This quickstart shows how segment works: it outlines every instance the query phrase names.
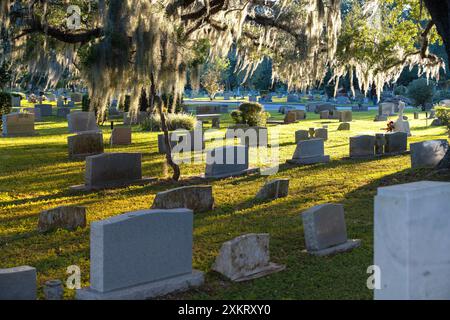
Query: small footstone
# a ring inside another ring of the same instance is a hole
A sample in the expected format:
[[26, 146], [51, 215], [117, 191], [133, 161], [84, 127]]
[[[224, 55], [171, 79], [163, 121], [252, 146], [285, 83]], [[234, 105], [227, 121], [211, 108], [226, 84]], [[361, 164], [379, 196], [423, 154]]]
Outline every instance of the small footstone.
[[70, 230], [74, 230], [79, 227], [83, 228], [86, 227], [86, 208], [82, 207], [73, 207], [63, 206], [41, 212], [38, 223], [38, 232], [46, 232], [61, 228], [62, 229]]
[[269, 244], [270, 234], [247, 234], [226, 242], [222, 246], [219, 254], [213, 266], [213, 270], [220, 273], [232, 281], [237, 282], [246, 281], [258, 278], [277, 272], [284, 270], [285, 266], [276, 264], [270, 262]]
[[59, 280], [51, 280], [46, 282], [43, 289], [45, 298], [47, 300], [61, 300], [63, 299], [64, 289], [61, 281]]
[[256, 199], [264, 201], [265, 200], [274, 200], [280, 198], [286, 197], [288, 196], [289, 186], [289, 179], [280, 179], [276, 180], [270, 181], [263, 186], [256, 196]]
[[341, 123], [338, 128], [338, 131], [346, 131], [350, 130], [350, 123]]

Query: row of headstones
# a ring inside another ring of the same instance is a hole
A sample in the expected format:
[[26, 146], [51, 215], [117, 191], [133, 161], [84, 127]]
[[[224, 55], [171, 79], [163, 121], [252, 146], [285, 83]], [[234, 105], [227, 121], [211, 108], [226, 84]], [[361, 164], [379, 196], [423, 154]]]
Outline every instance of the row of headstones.
[[[151, 210], [144, 210], [127, 213], [91, 224], [91, 255], [90, 278], [91, 286], [77, 291], [77, 299], [146, 299], [184, 290], [202, 285], [204, 281], [203, 272], [192, 269], [193, 225], [193, 211], [188, 207], [207, 211], [213, 209], [212, 186], [190, 186], [170, 190], [160, 193], [156, 197]], [[251, 280], [284, 270], [285, 266], [270, 262], [269, 244], [270, 234], [247, 234], [228, 241], [223, 244], [212, 268], [232, 281], [238, 282]], [[314, 255], [323, 256], [351, 250], [361, 245], [359, 240], [348, 240], [343, 205], [327, 204], [311, 208], [302, 214], [307, 252]], [[26, 266], [0, 270], [0, 283], [4, 289], [0, 291], [0, 299], [36, 299], [36, 269]], [[62, 227], [71, 230], [86, 226], [86, 213], [83, 207], [61, 207], [40, 213], [39, 232], [48, 232]], [[268, 182], [257, 195], [257, 199], [269, 200], [288, 196], [289, 180], [282, 179]], [[55, 290], [44, 289], [47, 299], [62, 299], [61, 281], [53, 281]]]

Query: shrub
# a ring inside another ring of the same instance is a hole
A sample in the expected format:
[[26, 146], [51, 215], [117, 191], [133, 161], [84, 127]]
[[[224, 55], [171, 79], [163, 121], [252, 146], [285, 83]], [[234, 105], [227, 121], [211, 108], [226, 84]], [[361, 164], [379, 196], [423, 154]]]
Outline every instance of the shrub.
[[408, 88], [406, 86], [400, 85], [401, 86], [397, 86], [394, 90], [394, 94], [396, 95], [400, 95], [403, 96], [407, 95], [408, 91]]
[[119, 104], [118, 109], [124, 112], [129, 112], [130, 107], [131, 103], [131, 99], [130, 95], [125, 95], [124, 97], [120, 99], [120, 103]]
[[435, 108], [436, 112], [436, 117], [441, 120], [442, 124], [448, 127], [450, 126], [450, 108], [448, 107], [444, 107], [440, 106], [442, 107], [437, 107]]
[[422, 78], [412, 81], [408, 86], [408, 93], [409, 97], [413, 100], [413, 105], [417, 107], [421, 106], [423, 111], [427, 103], [431, 103], [434, 94], [435, 88], [434, 90], [435, 85], [434, 81], [429, 80]]
[[243, 103], [239, 106], [238, 110], [233, 111], [231, 114], [233, 121], [237, 124], [244, 124], [250, 126], [265, 126], [267, 122], [268, 114], [264, 110], [262, 105], [258, 103], [254, 103], [250, 102], [251, 103]]
[[12, 107], [11, 102], [11, 95], [8, 93], [4, 92], [0, 92], [0, 130], [2, 127], [2, 116], [11, 112]]
[[[179, 129], [184, 129], [190, 131], [194, 129], [197, 121], [196, 117], [192, 115], [184, 113], [168, 113], [170, 114], [165, 114], [166, 122], [169, 131], [173, 131]], [[159, 114], [153, 114], [144, 120], [141, 124], [141, 129], [145, 131], [162, 131], [161, 119]]]

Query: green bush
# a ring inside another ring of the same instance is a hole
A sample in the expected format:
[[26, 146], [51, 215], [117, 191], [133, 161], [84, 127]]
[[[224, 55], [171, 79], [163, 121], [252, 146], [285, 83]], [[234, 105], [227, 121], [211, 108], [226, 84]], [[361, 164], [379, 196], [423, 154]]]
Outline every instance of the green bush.
[[[179, 129], [184, 129], [190, 131], [194, 129], [197, 122], [196, 117], [190, 114], [182, 113], [172, 113], [170, 114], [165, 114], [166, 122], [169, 131], [173, 131]], [[141, 129], [145, 131], [162, 131], [161, 119], [159, 114], [153, 114], [141, 123]]]
[[450, 109], [449, 107], [445, 107], [441, 106], [439, 107], [435, 107], [436, 113], [436, 117], [441, 120], [442, 124], [448, 127], [450, 126]]
[[266, 126], [267, 120], [269, 115], [264, 110], [263, 106], [258, 103], [247, 102], [241, 104], [237, 110], [235, 110], [231, 113], [231, 117], [236, 124], [244, 124], [250, 126]]
[[125, 95], [124, 98], [122, 98], [119, 104], [118, 109], [124, 112], [129, 112], [129, 111], [131, 104], [131, 99], [130, 95]]
[[12, 107], [11, 102], [11, 95], [8, 93], [4, 92], [0, 92], [0, 130], [2, 127], [2, 116], [7, 114], [11, 112]]
[[413, 105], [417, 107], [421, 106], [424, 111], [426, 103], [432, 103], [432, 101], [435, 89], [435, 82], [433, 81], [422, 78], [412, 81], [408, 86], [408, 95], [413, 101]]
[[401, 85], [397, 86], [394, 90], [394, 94], [397, 95], [406, 96], [408, 92], [408, 88], [406, 86]]

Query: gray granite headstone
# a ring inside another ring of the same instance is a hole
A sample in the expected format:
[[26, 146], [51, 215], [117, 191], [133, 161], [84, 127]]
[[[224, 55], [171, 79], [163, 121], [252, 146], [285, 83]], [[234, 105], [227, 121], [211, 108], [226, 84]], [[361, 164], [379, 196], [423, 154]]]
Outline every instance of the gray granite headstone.
[[342, 122], [352, 122], [352, 111], [345, 110], [347, 111], [339, 111], [339, 121]]
[[308, 253], [321, 256], [350, 250], [360, 245], [360, 240], [348, 240], [343, 205], [339, 204], [322, 204], [309, 209], [301, 214], [303, 222], [304, 228], [306, 249]]
[[85, 131], [72, 136], [68, 136], [68, 153], [69, 159], [74, 160], [84, 160], [86, 157], [94, 155], [101, 154], [104, 152], [103, 135], [101, 132], [93, 132]]
[[132, 141], [132, 132], [130, 127], [117, 127], [113, 129], [111, 134], [110, 143], [112, 146], [117, 145], [130, 145]]
[[350, 137], [350, 158], [367, 157], [373, 157], [375, 154], [375, 137], [370, 135], [360, 135], [358, 136]]
[[288, 163], [295, 164], [307, 164], [322, 163], [326, 163], [330, 161], [330, 157], [325, 155], [324, 154], [324, 139], [311, 139], [309, 140], [301, 141], [297, 143], [297, 146], [293, 156], [293, 160], [288, 160]]
[[226, 147], [221, 147], [210, 150], [208, 150], [207, 155], [205, 174], [205, 178], [222, 178], [245, 174], [255, 170], [249, 168], [249, 146], [224, 146]]
[[35, 118], [34, 114], [28, 113], [9, 113], [11, 114], [2, 115], [2, 135], [6, 137], [28, 136], [35, 135], [35, 130], [34, 126], [35, 122]]
[[401, 153], [406, 152], [407, 148], [407, 146], [408, 134], [404, 132], [395, 132], [393, 133], [386, 133], [385, 136], [386, 143], [385, 146], [385, 154], [397, 154]]
[[35, 122], [41, 121], [42, 119], [41, 114], [41, 110], [38, 108], [34, 108], [29, 107], [25, 108], [22, 108], [22, 112], [34, 114], [35, 118]]
[[350, 130], [350, 123], [344, 122], [345, 123], [341, 123], [338, 128], [338, 131], [346, 131]]
[[324, 128], [317, 128], [319, 129], [315, 129], [314, 137], [318, 139], [328, 140], [328, 129]]
[[212, 192], [212, 186], [197, 186], [185, 186], [157, 193], [152, 206], [152, 209], [163, 209], [186, 208], [193, 210], [195, 212], [211, 211], [214, 206], [214, 200]]
[[41, 115], [43, 117], [48, 117], [53, 115], [52, 110], [52, 105], [48, 104], [37, 104], [36, 103], [35, 108], [40, 109]]
[[186, 289], [203, 284], [203, 273], [192, 269], [193, 227], [193, 212], [188, 209], [172, 209], [170, 210], [146, 210], [131, 212], [109, 218], [105, 220], [93, 222], [91, 228], [90, 288], [83, 289], [77, 291], [77, 299], [146, 299]]
[[37, 280], [36, 269], [32, 267], [26, 266], [22, 266], [18, 267], [5, 269], [0, 269], [0, 300], [36, 300], [37, 294]]
[[307, 130], [299, 130], [295, 132], [295, 142], [297, 143], [304, 140], [309, 140], [309, 131]]
[[97, 125], [97, 120], [94, 112], [75, 112], [67, 115], [69, 133], [77, 133], [87, 131], [98, 131], [99, 129]]
[[445, 155], [448, 149], [449, 145], [447, 140], [441, 139], [439, 140], [432, 140], [415, 143], [410, 144], [412, 168], [418, 168], [425, 167], [432, 168], [436, 167]]
[[68, 114], [72, 113], [70, 108], [57, 108], [57, 112], [56, 115], [57, 117], [66, 118]]
[[257, 201], [258, 200], [274, 200], [280, 198], [286, 197], [288, 196], [289, 188], [289, 179], [276, 179], [278, 180], [273, 180], [266, 183], [261, 189], [256, 196]]

